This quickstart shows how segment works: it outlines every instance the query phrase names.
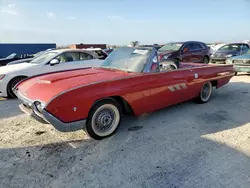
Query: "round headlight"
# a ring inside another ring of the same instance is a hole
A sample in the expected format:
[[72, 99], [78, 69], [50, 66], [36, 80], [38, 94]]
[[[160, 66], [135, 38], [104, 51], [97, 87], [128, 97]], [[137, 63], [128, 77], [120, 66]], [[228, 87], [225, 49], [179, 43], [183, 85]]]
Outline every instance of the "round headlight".
[[37, 101], [35, 102], [34, 103], [34, 104], [36, 108], [38, 111], [38, 112], [42, 113], [43, 110], [45, 105], [42, 103], [38, 101]]

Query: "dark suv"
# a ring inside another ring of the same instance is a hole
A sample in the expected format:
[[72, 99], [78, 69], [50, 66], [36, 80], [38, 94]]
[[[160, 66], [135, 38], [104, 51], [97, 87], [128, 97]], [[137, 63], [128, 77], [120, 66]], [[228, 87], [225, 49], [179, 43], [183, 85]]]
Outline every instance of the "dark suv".
[[208, 64], [210, 60], [211, 52], [210, 48], [204, 43], [203, 42], [193, 41], [190, 41], [186, 42], [180, 42], [168, 43], [166, 44], [158, 50], [158, 55], [159, 61], [172, 60], [177, 60], [181, 62], [205, 63]]

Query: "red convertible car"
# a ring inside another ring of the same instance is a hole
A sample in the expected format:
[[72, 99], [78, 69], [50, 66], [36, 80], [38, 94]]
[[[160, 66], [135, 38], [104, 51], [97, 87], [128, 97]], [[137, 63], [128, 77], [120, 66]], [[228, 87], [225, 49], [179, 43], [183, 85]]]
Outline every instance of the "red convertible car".
[[159, 64], [157, 57], [157, 51], [153, 48], [139, 48], [121, 47], [110, 54], [100, 67], [92, 67], [52, 73], [31, 77], [17, 84], [14, 89], [16, 95], [22, 102], [20, 109], [40, 121], [52, 124], [58, 130], [64, 132], [80, 130], [85, 128], [90, 137], [97, 139], [102, 139], [110, 136], [115, 133], [121, 121], [122, 114], [138, 115], [154, 111], [172, 105], [192, 99], [200, 103], [206, 103], [210, 98], [214, 87], [219, 88], [228, 83], [235, 73], [232, 65], [213, 65], [190, 63], [180, 64], [179, 68], [175, 70], [169, 69], [169, 62]]

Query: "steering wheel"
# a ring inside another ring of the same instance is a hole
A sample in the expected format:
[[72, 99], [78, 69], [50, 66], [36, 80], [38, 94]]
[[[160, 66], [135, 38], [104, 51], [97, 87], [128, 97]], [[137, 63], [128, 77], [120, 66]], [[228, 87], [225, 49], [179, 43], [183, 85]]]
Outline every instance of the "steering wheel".
[[174, 60], [168, 60], [160, 62], [160, 71], [166, 71], [175, 70], [179, 68], [179, 62], [178, 62]]

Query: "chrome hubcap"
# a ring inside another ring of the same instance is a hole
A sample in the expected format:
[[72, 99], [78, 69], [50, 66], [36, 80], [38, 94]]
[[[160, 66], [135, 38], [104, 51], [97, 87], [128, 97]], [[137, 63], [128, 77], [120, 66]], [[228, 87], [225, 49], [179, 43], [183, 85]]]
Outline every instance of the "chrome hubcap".
[[209, 99], [211, 91], [210, 85], [207, 83], [203, 86], [201, 94], [201, 98], [205, 101]]
[[97, 129], [101, 132], [105, 132], [109, 130], [112, 126], [115, 118], [115, 114], [113, 110], [111, 109], [102, 109], [101, 112], [100, 110], [96, 116], [95, 123]]

